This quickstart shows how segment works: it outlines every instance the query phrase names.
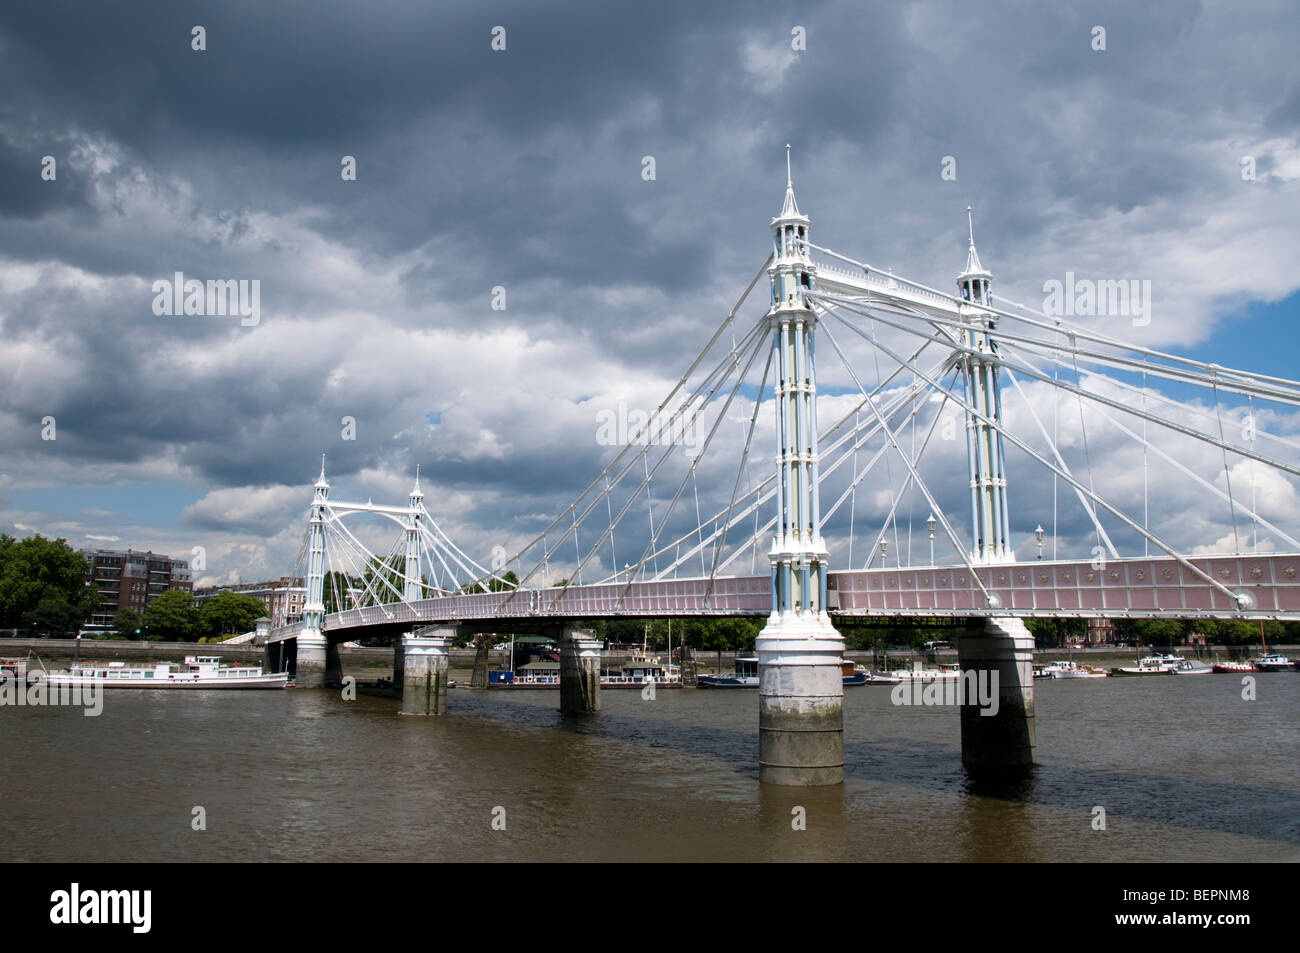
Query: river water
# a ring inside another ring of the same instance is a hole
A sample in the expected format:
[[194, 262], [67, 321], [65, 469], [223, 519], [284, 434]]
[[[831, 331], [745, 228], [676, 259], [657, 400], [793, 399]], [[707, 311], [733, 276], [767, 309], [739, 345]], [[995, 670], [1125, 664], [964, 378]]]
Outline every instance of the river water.
[[0, 858], [6, 861], [223, 861], [720, 860], [867, 861], [1300, 861], [1300, 780], [1297, 776], [1300, 674], [1258, 674], [1256, 701], [1243, 701], [1240, 675], [1037, 682], [1039, 765], [1031, 779], [1011, 789], [978, 787], [961, 766], [959, 720], [955, 708], [894, 707], [887, 686], [845, 689], [845, 784], [829, 789], [780, 789], [757, 784], [757, 692], [660, 689], [651, 701], [638, 691], [605, 690], [600, 713], [577, 717], [558, 713], [558, 692], [452, 689], [446, 718], [402, 716], [394, 700], [309, 690], [218, 692], [117, 691], [106, 694], [101, 716], [85, 717], [79, 708], [0, 707], [0, 797], [7, 823]]

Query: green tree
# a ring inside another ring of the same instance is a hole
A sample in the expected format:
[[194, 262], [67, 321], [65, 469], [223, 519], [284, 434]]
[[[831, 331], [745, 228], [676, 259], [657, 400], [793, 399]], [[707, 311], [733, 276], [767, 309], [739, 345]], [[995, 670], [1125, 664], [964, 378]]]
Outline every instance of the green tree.
[[71, 604], [61, 595], [43, 598], [34, 609], [24, 614], [24, 620], [28, 627], [39, 633], [60, 637], [75, 634], [85, 619], [79, 606]]
[[185, 641], [196, 640], [199, 634], [199, 618], [192, 594], [181, 590], [170, 590], [161, 594], [147, 605], [142, 617], [146, 637], [153, 640], [174, 641]]
[[330, 614], [347, 609], [354, 608], [350, 591], [353, 587], [361, 588], [361, 581], [342, 572], [336, 570], [325, 574], [323, 581], [323, 602], [326, 614]]
[[266, 614], [266, 608], [262, 600], [240, 593], [225, 591], [210, 599], [206, 600], [198, 610], [198, 634], [211, 638], [227, 633], [244, 633], [252, 630], [256, 619]]
[[6, 535], [0, 537], [0, 627], [31, 627], [43, 632], [62, 633], [78, 628], [99, 606], [100, 598], [97, 587], [85, 583], [90, 561], [69, 546], [65, 539], [49, 540], [37, 534], [18, 541]]
[[129, 608], [119, 608], [112, 618], [112, 628], [121, 636], [128, 639], [135, 639], [139, 630], [143, 628], [143, 621], [140, 614]]
[[1080, 641], [1087, 636], [1087, 620], [1083, 618], [1045, 618], [1041, 619], [1025, 619], [1025, 625], [1034, 636], [1036, 644], [1040, 647], [1061, 647], [1073, 641]]
[[1203, 625], [1203, 623], [1186, 623], [1182, 620], [1170, 619], [1122, 619], [1116, 621], [1116, 634], [1126, 641], [1135, 641], [1148, 646], [1167, 646], [1180, 644], [1184, 641], [1189, 625]]
[[365, 571], [362, 584], [361, 605], [366, 606], [400, 601], [405, 586], [405, 556], [401, 554], [392, 554], [385, 560], [372, 559]]

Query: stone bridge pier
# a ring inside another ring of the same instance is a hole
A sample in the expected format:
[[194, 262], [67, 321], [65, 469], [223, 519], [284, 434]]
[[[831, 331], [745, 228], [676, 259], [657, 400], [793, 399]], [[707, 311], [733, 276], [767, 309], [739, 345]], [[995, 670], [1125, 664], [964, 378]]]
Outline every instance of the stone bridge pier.
[[566, 713], [581, 713], [594, 712], [600, 710], [600, 678], [602, 642], [591, 631], [565, 627], [560, 642], [560, 711]]
[[403, 635], [395, 646], [395, 685], [400, 686], [402, 697], [402, 714], [439, 715], [446, 713], [450, 646], [459, 634], [459, 627], [455, 625], [424, 627]]
[[[968, 686], [961, 700], [962, 763], [971, 768], [992, 768], [1027, 767], [1036, 764], [1036, 732], [1034, 716], [1033, 675], [1032, 655], [1035, 639], [1018, 617], [999, 617], [970, 621], [966, 630], [958, 637], [957, 646], [963, 686]], [[982, 700], [972, 686], [987, 687]]]
[[[462, 625], [449, 624], [419, 628], [402, 636], [395, 645], [394, 682], [401, 692], [403, 713], [425, 715], [446, 714], [450, 647], [466, 627]], [[602, 642], [591, 631], [560, 625], [529, 625], [526, 630], [554, 638], [560, 646], [560, 711], [567, 713], [588, 713], [600, 710], [600, 679]], [[480, 624], [473, 631], [483, 631]]]

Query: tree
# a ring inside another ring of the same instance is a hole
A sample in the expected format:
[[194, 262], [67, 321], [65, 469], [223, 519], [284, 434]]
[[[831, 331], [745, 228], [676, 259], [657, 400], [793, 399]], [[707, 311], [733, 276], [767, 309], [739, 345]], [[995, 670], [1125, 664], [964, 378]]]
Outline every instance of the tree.
[[[366, 569], [361, 587], [363, 591], [360, 597], [362, 606], [396, 602], [401, 599], [405, 584], [405, 556], [401, 554], [393, 554], [383, 561], [372, 559]], [[368, 586], [370, 591], [365, 591]]]
[[79, 607], [71, 604], [61, 595], [43, 598], [34, 609], [24, 614], [24, 619], [28, 627], [38, 632], [58, 636], [73, 634], [79, 629], [84, 617]]
[[258, 598], [235, 592], [225, 591], [206, 601], [198, 610], [198, 633], [209, 638], [227, 633], [241, 633], [251, 631], [257, 618], [265, 615], [265, 604]]
[[85, 581], [90, 561], [69, 546], [65, 539], [49, 540], [37, 534], [19, 541], [6, 535], [0, 536], [0, 627], [31, 627], [43, 632], [69, 632], [90, 618], [101, 601], [97, 587]]
[[1059, 647], [1085, 638], [1087, 634], [1087, 620], [1083, 618], [1044, 618], [1042, 619], [1025, 619], [1025, 626], [1034, 635], [1036, 645], [1043, 647]]
[[351, 588], [361, 588], [361, 581], [338, 570], [334, 570], [325, 574], [323, 578], [322, 599], [326, 615], [347, 609], [354, 608], [351, 592]]
[[117, 610], [112, 619], [112, 628], [118, 635], [130, 639], [135, 638], [144, 625], [140, 614], [129, 608], [124, 607]]
[[1122, 619], [1116, 621], [1116, 634], [1126, 640], [1135, 641], [1150, 646], [1164, 646], [1180, 644], [1184, 639], [1189, 623], [1174, 619]]
[[168, 641], [189, 641], [197, 638], [199, 619], [192, 594], [181, 590], [170, 590], [161, 594], [146, 606], [142, 619], [147, 638]]

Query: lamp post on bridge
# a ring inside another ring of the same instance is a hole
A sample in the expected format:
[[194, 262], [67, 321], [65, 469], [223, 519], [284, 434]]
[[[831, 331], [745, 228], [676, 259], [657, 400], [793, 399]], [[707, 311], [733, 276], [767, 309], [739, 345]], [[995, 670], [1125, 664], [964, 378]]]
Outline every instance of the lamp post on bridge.
[[1034, 535], [1036, 539], [1038, 551], [1037, 559], [1041, 560], [1043, 557], [1044, 538], [1045, 532], [1040, 523], [1036, 528]]
[[926, 520], [926, 525], [928, 530], [930, 551], [930, 565], [932, 569], [935, 565], [934, 556], [934, 551], [935, 529], [937, 522], [932, 512]]

